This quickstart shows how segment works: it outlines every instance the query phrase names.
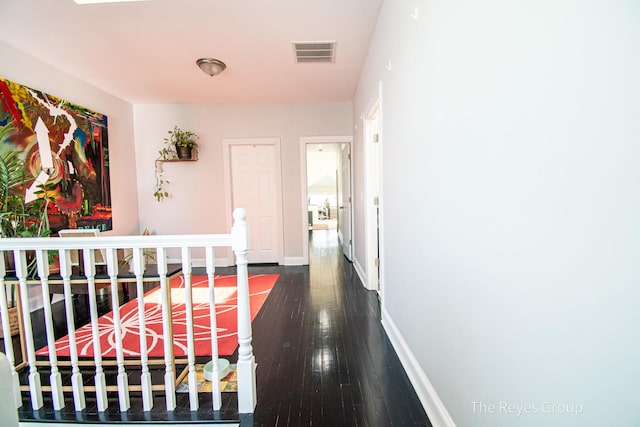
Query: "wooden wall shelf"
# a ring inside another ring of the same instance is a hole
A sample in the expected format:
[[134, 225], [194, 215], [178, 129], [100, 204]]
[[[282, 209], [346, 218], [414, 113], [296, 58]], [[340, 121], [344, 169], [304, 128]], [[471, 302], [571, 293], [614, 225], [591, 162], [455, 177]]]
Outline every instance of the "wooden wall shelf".
[[175, 157], [167, 159], [158, 159], [158, 161], [163, 162], [182, 162], [197, 161], [198, 159], [198, 152], [196, 148], [192, 149], [192, 155], [190, 159], [180, 159], [177, 157]]

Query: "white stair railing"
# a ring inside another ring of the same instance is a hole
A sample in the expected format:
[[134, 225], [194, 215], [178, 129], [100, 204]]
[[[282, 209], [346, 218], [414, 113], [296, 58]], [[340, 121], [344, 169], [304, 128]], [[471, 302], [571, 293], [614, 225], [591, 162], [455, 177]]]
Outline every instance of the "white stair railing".
[[[215, 312], [214, 249], [218, 247], [230, 247], [236, 256], [238, 331], [238, 413], [253, 413], [256, 403], [255, 358], [253, 354], [247, 266], [248, 236], [245, 210], [239, 209], [233, 212], [234, 224], [230, 234], [154, 236], [116, 236], [0, 239], [0, 312], [10, 376], [9, 386], [15, 391], [15, 408], [22, 406], [21, 389], [35, 410], [44, 406], [43, 393], [50, 395], [52, 409], [59, 410], [65, 407], [65, 391], [71, 391], [75, 410], [82, 411], [86, 408], [87, 393], [93, 393], [98, 411], [103, 412], [117, 400], [107, 400], [108, 392], [117, 393], [119, 410], [129, 410], [131, 393], [140, 393], [144, 412], [153, 409], [154, 392], [159, 391], [166, 396], [167, 411], [176, 409], [176, 382], [179, 377], [174, 356], [171, 318], [170, 289], [167, 259], [170, 250], [178, 252], [185, 284], [187, 343], [187, 363], [190, 410], [195, 411], [200, 407], [196, 381], [191, 252], [193, 248], [204, 248], [212, 339], [213, 379], [217, 378], [218, 359], [217, 328]], [[122, 342], [123, 336], [120, 324], [118, 260], [118, 250], [132, 250], [133, 277], [130, 284], [135, 283], [140, 335], [139, 386], [129, 385], [128, 376], [132, 375]], [[164, 371], [158, 384], [153, 384], [148, 354], [144, 312], [145, 248], [156, 248], [157, 276], [153, 277], [159, 284], [162, 304], [163, 358], [159, 361]], [[107, 386], [98, 325], [97, 288], [99, 284], [110, 291], [114, 329], [112, 334], [115, 345], [116, 386]], [[93, 356], [89, 361], [78, 354], [72, 287], [80, 284], [87, 287]], [[56, 281], [63, 286], [70, 361], [66, 362], [57, 356], [50, 292]], [[7, 286], [17, 286], [19, 290], [20, 312], [24, 326], [22, 332], [24, 363], [18, 364], [14, 355], [16, 349], [10, 338]], [[43, 298], [44, 324], [37, 329], [46, 331], [48, 360], [41, 356], [37, 359], [28, 296], [31, 287], [39, 287]], [[54, 280], [49, 273], [48, 251], [58, 252], [60, 261], [60, 278]], [[83, 271], [80, 277], [71, 264], [71, 252], [79, 250], [83, 257]], [[96, 275], [95, 250], [103, 252], [106, 263], [106, 274]], [[214, 381], [212, 392], [213, 410], [220, 410], [222, 403], [219, 383]], [[4, 253], [10, 253], [15, 259], [16, 279], [7, 274]], [[35, 253], [38, 277], [31, 277], [27, 270], [27, 254]], [[65, 362], [71, 365], [71, 384], [63, 384], [60, 370]], [[93, 376], [94, 387], [86, 382]], [[42, 378], [38, 368], [49, 375]]]

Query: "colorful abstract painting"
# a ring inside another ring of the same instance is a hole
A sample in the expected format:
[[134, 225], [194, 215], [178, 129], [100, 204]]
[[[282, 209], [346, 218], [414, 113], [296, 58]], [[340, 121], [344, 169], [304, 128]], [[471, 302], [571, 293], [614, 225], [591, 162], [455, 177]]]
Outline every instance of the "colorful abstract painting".
[[32, 184], [23, 190], [26, 204], [37, 197], [43, 197], [42, 189], [46, 187], [46, 195], [51, 201], [47, 209], [52, 234], [61, 229], [88, 229], [112, 230], [107, 121], [106, 116], [20, 84], [0, 78], [0, 131], [5, 128], [0, 134], [4, 136], [0, 142], [0, 154], [10, 150], [17, 151], [25, 163], [26, 174], [32, 178]]

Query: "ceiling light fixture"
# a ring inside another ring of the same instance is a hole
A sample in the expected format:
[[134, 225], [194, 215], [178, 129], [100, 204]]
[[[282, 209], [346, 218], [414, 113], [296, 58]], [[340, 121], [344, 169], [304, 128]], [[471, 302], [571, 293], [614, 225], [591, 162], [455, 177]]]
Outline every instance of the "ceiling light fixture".
[[200, 69], [207, 74], [212, 77], [217, 75], [226, 69], [226, 64], [219, 60], [212, 58], [199, 58], [196, 62]]

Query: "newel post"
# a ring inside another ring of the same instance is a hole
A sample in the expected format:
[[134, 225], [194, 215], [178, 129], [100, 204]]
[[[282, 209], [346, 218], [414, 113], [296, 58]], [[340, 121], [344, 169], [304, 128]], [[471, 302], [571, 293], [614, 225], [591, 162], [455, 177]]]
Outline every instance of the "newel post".
[[14, 403], [18, 397], [14, 396], [12, 373], [12, 366], [5, 354], [0, 353], [0, 393], [3, 397], [0, 401], [0, 419], [2, 419], [3, 425], [9, 427], [19, 427], [17, 410]]
[[237, 273], [238, 339], [239, 346], [238, 351], [237, 372], [238, 380], [238, 413], [253, 413], [256, 405], [256, 392], [255, 359], [252, 347], [252, 337], [247, 266], [248, 262], [249, 239], [246, 218], [246, 211], [240, 208], [233, 211], [234, 224], [231, 231], [232, 237], [232, 246], [236, 259]]

